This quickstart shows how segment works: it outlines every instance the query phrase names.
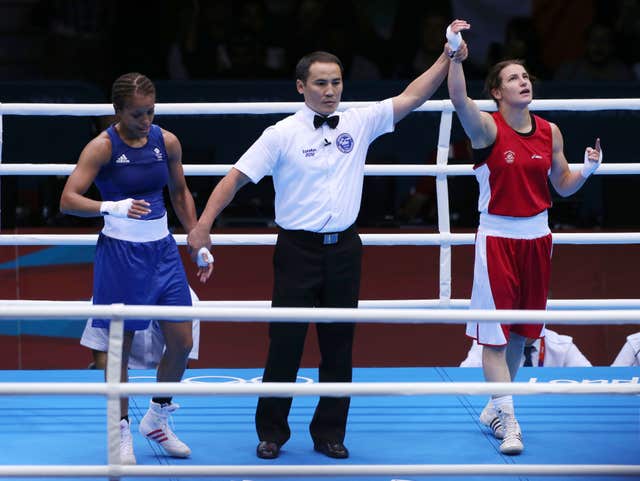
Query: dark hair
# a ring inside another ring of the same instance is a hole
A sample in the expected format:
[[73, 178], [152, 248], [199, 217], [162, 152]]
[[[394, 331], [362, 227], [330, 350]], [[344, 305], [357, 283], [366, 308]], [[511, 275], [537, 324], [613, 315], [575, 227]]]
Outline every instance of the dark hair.
[[317, 62], [326, 63], [334, 63], [338, 65], [342, 76], [344, 73], [344, 69], [342, 63], [338, 57], [330, 53], [322, 51], [316, 51], [302, 57], [298, 62], [295, 69], [295, 74], [296, 80], [300, 80], [305, 84], [309, 74], [310, 65]]
[[501, 74], [502, 70], [510, 65], [519, 65], [523, 67], [528, 74], [531, 81], [532, 82], [536, 81], [535, 77], [528, 72], [523, 60], [517, 59], [509, 59], [496, 63], [489, 71], [485, 80], [484, 88], [484, 92], [488, 97], [493, 99], [496, 103], [498, 103], [491, 91], [500, 87], [502, 82], [500, 74]]
[[136, 72], [132, 72], [119, 76], [114, 82], [112, 86], [111, 95], [112, 102], [116, 110], [120, 110], [123, 109], [127, 100], [137, 94], [145, 96], [152, 95], [156, 93], [154, 84], [150, 79], [142, 74]]

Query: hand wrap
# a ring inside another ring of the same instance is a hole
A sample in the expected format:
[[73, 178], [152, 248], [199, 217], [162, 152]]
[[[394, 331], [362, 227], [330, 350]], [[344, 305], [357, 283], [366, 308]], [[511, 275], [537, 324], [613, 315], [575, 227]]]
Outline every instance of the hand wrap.
[[128, 217], [128, 213], [133, 203], [133, 199], [129, 198], [124, 200], [116, 201], [105, 201], [101, 203], [100, 210], [101, 215], [111, 215], [115, 217], [124, 218]]
[[459, 48], [462, 42], [462, 36], [459, 32], [454, 34], [452, 30], [450, 24], [446, 30], [446, 37], [450, 47], [452, 51], [451, 58]]
[[599, 157], [597, 162], [589, 160], [588, 153], [585, 149], [584, 159], [584, 163], [581, 169], [581, 174], [585, 179], [589, 177], [592, 173], [596, 171], [601, 164], [603, 157], [603, 153], [602, 148], [599, 153]]
[[198, 252], [197, 259], [197, 263], [198, 267], [206, 267], [214, 262], [214, 257], [206, 247], [201, 247]]

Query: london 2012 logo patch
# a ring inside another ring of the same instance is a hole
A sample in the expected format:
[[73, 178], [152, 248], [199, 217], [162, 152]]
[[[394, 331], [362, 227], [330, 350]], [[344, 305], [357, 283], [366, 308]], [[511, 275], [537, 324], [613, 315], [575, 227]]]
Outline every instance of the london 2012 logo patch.
[[350, 134], [346, 133], [342, 133], [337, 137], [336, 142], [337, 148], [342, 152], [346, 154], [352, 151], [354, 146], [354, 141]]

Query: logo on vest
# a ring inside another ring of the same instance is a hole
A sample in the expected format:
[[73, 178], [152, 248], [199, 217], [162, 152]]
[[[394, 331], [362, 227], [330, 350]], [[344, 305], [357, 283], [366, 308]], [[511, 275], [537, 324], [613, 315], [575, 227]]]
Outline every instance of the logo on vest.
[[346, 133], [342, 133], [337, 137], [336, 142], [337, 147], [340, 151], [344, 153], [348, 153], [352, 151], [354, 146], [354, 141], [350, 134]]
[[163, 156], [161, 150], [157, 147], [155, 147], [154, 150], [153, 150], [156, 157], [157, 161], [161, 161], [163, 160]]
[[305, 157], [312, 157], [316, 155], [317, 149], [313, 148], [308, 148], [310, 149], [303, 149], [302, 152]]
[[507, 150], [509, 151], [505, 151], [504, 156], [505, 162], [508, 164], [512, 164], [515, 160], [515, 154], [513, 151]]
[[121, 156], [117, 158], [115, 162], [121, 164], [128, 163], [130, 162], [128, 158], [123, 154]]

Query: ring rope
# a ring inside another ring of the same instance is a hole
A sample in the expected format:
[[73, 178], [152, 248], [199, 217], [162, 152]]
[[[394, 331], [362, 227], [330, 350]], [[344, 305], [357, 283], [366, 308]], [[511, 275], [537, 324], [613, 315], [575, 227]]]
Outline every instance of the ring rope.
[[[596, 309], [640, 309], [640, 299], [550, 299], [547, 303], [547, 310]], [[395, 299], [391, 300], [359, 300], [358, 309], [432, 309], [443, 308], [442, 301], [438, 299]], [[271, 300], [220, 300], [204, 301], [200, 300], [193, 302], [193, 306], [212, 307], [270, 308]], [[58, 302], [47, 300], [0, 300], [0, 306], [11, 305], [34, 305], [47, 306], [52, 302]], [[470, 305], [470, 299], [450, 299], [446, 305], [446, 309], [468, 309]], [[91, 301], [64, 301], [67, 306], [88, 306], [93, 305]]]
[[[471, 233], [406, 234], [359, 234], [364, 246], [429, 245], [474, 245], [475, 234]], [[96, 245], [98, 234], [1, 234], [0, 239], [0, 245], [14, 246], [22, 245]], [[594, 233], [553, 233], [553, 244], [640, 244], [640, 232], [633, 232], [607, 233], [598, 232]], [[277, 234], [212, 234], [211, 239], [213, 246], [224, 245], [240, 246], [245, 245], [275, 245]], [[178, 245], [187, 245], [187, 236], [183, 234], [177, 234], [173, 236]]]
[[[425, 165], [365, 164], [364, 171], [364, 176], [379, 176], [383, 175], [406, 176], [437, 176], [441, 175], [458, 176], [469, 176], [474, 175], [472, 164], [440, 165]], [[38, 176], [53, 175], [69, 175], [74, 169], [76, 164], [53, 163], [12, 163], [10, 164], [0, 164], [0, 175], [5, 176], [34, 175]], [[186, 176], [225, 176], [234, 165], [229, 164], [183, 164], [183, 169]], [[592, 175], [607, 175], [640, 174], [640, 163], [607, 163], [600, 166]], [[568, 165], [571, 171], [580, 171], [582, 164], [573, 163]]]
[[[279, 114], [294, 113], [303, 106], [303, 102], [237, 102], [199, 103], [155, 103], [155, 115], [200, 115], [223, 114]], [[90, 116], [114, 115], [113, 104], [94, 104], [12, 103], [0, 103], [0, 115], [51, 115]], [[621, 98], [619, 99], [543, 99], [533, 100], [530, 105], [530, 110], [537, 111], [588, 111], [611, 110], [640, 110], [640, 98]], [[428, 100], [414, 111], [447, 112], [454, 112], [455, 110], [450, 100]], [[345, 101], [340, 103], [340, 110], [352, 108], [371, 106], [376, 103], [372, 101]], [[479, 109], [489, 111], [497, 110], [495, 103], [490, 100], [476, 100], [475, 102]]]
[[189, 320], [193, 319], [244, 322], [317, 322], [413, 323], [444, 324], [464, 324], [468, 322], [513, 324], [526, 323], [546, 323], [576, 325], [611, 324], [640, 324], [640, 309], [600, 310], [595, 311], [575, 310], [554, 311], [540, 310], [493, 310], [471, 309], [466, 310], [434, 309], [428, 310], [404, 309], [312, 308], [248, 308], [226, 307], [135, 305], [116, 304], [79, 306], [75, 302], [61, 301], [51, 301], [47, 306], [6, 304], [0, 312], [0, 319], [14, 319], [18, 318], [38, 320], [103, 318], [126, 319]]
[[536, 476], [598, 476], [602, 475], [617, 476], [640, 476], [640, 465], [595, 465], [591, 464], [577, 465], [556, 464], [550, 465], [526, 464], [471, 464], [465, 465], [429, 464], [419, 465], [318, 465], [258, 466], [254, 465], [240, 466], [219, 465], [181, 466], [174, 465], [162, 466], [120, 466], [116, 465], [100, 466], [91, 465], [77, 466], [52, 465], [44, 466], [0, 466], [0, 476], [23, 477], [103, 477], [118, 478], [122, 476], [141, 477], [170, 477], [175, 476], [194, 477], [199, 476], [218, 477], [277, 476], [284, 477], [317, 476], [329, 477], [340, 476], [358, 477], [375, 475], [384, 476], [449, 475]]
[[260, 383], [187, 383], [173, 382], [151, 383], [125, 383], [113, 382], [102, 383], [42, 382], [20, 382], [0, 383], [0, 395], [103, 395], [115, 398], [146, 394], [160, 395], [235, 396], [258, 396], [281, 397], [306, 396], [341, 397], [354, 396], [416, 396], [449, 395], [564, 395], [568, 394], [581, 395], [600, 395], [607, 394], [636, 395], [640, 394], [639, 377], [610, 383], [598, 381], [578, 383], [572, 382], [493, 382], [413, 382], [289, 383], [282, 382]]

